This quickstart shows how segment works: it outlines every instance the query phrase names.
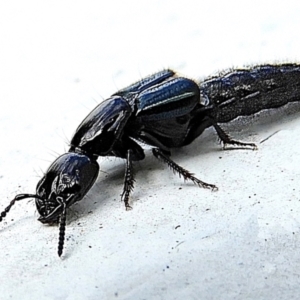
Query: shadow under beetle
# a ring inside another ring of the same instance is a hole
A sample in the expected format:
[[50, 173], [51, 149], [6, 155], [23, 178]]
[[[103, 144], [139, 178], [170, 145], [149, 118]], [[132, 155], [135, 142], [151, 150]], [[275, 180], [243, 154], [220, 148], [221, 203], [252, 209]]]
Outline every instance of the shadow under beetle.
[[151, 146], [153, 155], [167, 165], [186, 180], [190, 180], [200, 187], [216, 190], [216, 186], [202, 181], [170, 159], [171, 149], [181, 147], [189, 144], [200, 135], [206, 128], [213, 126], [224, 146], [229, 145], [234, 145], [256, 149], [256, 145], [251, 143], [244, 143], [231, 139], [229, 135], [223, 131], [219, 124], [230, 121], [240, 116], [252, 115], [264, 109], [276, 108], [300, 99], [300, 64], [283, 64], [279, 65], [261, 65], [246, 69], [232, 70], [228, 72], [205, 80], [197, 84], [195, 81], [179, 76], [172, 70], [164, 70], [147, 77], [119, 91], [97, 106], [80, 124], [71, 140], [69, 152], [62, 155], [53, 162], [42, 179], [37, 183], [36, 194], [20, 194], [15, 197], [0, 215], [0, 223], [16, 202], [28, 198], [35, 198], [36, 206], [40, 216], [38, 220], [44, 223], [59, 223], [58, 256], [63, 254], [67, 209], [76, 202], [80, 201], [88, 192], [97, 178], [100, 169], [96, 159], [100, 156], [116, 156], [126, 160], [126, 164], [122, 199], [125, 204], [126, 209], [130, 209], [129, 197], [134, 185], [133, 161], [143, 160], [145, 156], [144, 151], [138, 142], [142, 142]]

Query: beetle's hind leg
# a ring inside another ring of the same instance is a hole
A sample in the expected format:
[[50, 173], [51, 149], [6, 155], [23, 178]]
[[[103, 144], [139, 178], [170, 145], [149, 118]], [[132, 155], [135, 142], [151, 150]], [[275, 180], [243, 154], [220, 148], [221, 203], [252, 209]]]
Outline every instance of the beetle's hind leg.
[[178, 173], [180, 178], [181, 176], [186, 180], [191, 180], [192, 182], [200, 187], [205, 188], [211, 189], [215, 191], [218, 190], [217, 186], [210, 184], [204, 182], [197, 178], [192, 175], [194, 174], [185, 169], [180, 166], [170, 159], [171, 158], [160, 149], [158, 148], [154, 148], [153, 150], [152, 148], [153, 155], [158, 159], [167, 164], [174, 173]]
[[225, 150], [229, 144], [230, 145], [241, 147], [244, 148], [249, 148], [253, 150], [257, 150], [258, 149], [255, 143], [247, 143], [234, 140], [217, 124], [215, 123], [213, 123], [213, 127], [214, 127], [218, 135], [218, 136], [223, 144], [223, 149]]

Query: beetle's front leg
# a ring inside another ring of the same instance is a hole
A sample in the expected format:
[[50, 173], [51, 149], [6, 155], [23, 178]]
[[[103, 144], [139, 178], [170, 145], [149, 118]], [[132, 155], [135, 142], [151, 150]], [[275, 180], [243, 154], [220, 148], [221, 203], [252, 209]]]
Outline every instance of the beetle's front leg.
[[127, 150], [126, 161], [126, 165], [124, 181], [124, 187], [123, 192], [121, 197], [125, 204], [126, 210], [131, 210], [132, 208], [129, 204], [129, 197], [132, 190], [133, 192], [134, 184], [134, 176], [133, 172], [132, 155], [132, 150], [130, 149]]

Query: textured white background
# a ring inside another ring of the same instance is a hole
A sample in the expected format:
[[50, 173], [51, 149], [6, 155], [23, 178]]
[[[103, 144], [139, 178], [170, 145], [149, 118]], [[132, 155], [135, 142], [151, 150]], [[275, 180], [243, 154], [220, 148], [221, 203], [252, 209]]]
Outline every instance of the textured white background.
[[[0, 299], [294, 299], [298, 299], [300, 291], [300, 255], [299, 204], [300, 114], [287, 115], [283, 113], [257, 118], [245, 124], [237, 122], [226, 129], [236, 138], [258, 143], [259, 151], [221, 151], [213, 130], [208, 130], [191, 146], [174, 151], [172, 158], [205, 181], [217, 184], [220, 190], [214, 193], [183, 182], [152, 157], [150, 152], [145, 160], [135, 164], [136, 174], [136, 186], [132, 198], [133, 210], [127, 213], [119, 199], [123, 186], [124, 161], [112, 158], [100, 160], [101, 172], [95, 185], [87, 196], [69, 212], [65, 252], [61, 259], [56, 256], [58, 228], [45, 226], [38, 222], [34, 201], [19, 202], [0, 225]], [[170, 67], [189, 77], [197, 79], [227, 68], [266, 62], [300, 61], [300, 1], [166, 1], [29, 1], [1, 1], [0, 9], [0, 210], [4, 208], [17, 193], [33, 193], [37, 182], [52, 161], [68, 149], [68, 141], [81, 121], [97, 104], [119, 89], [153, 72]], [[259, 142], [274, 133], [278, 132], [262, 144]]]

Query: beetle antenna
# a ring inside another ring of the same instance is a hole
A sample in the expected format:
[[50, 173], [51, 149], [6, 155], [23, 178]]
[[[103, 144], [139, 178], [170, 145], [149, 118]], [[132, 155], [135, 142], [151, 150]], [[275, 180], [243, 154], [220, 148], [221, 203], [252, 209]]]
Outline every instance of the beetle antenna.
[[0, 222], [5, 218], [7, 214], [10, 210], [11, 208], [15, 203], [15, 202], [29, 198], [37, 198], [43, 200], [43, 198], [37, 195], [33, 194], [20, 194], [16, 196], [15, 197], [5, 209], [1, 212], [0, 217]]
[[60, 218], [59, 230], [59, 234], [58, 251], [58, 256], [60, 257], [62, 255], [63, 251], [64, 241], [65, 237], [66, 219], [66, 205], [64, 202], [64, 208]]

